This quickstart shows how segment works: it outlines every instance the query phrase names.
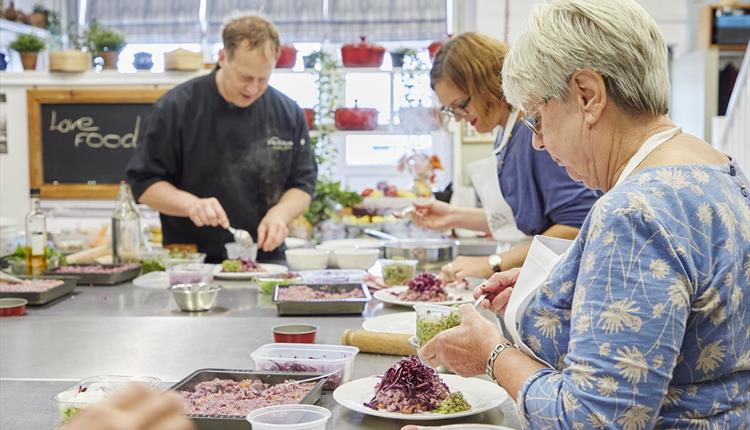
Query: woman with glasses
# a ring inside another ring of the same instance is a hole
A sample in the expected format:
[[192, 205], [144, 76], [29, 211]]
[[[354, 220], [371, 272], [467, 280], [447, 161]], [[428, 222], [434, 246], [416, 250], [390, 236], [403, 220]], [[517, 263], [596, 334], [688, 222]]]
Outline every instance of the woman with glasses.
[[634, 0], [559, 0], [534, 6], [528, 30], [507, 54], [503, 72], [503, 89], [509, 101], [528, 110], [534, 131], [533, 146], [550, 154], [571, 176], [605, 192], [589, 213], [577, 238], [568, 247], [535, 239], [524, 268], [498, 273], [476, 291], [474, 296], [486, 295], [483, 305], [503, 314], [512, 339], [506, 339], [495, 326], [482, 318], [472, 306], [463, 305], [461, 326], [440, 333], [421, 349], [421, 356], [434, 366], [442, 364], [464, 377], [487, 373], [515, 399], [524, 428], [750, 429], [750, 183], [733, 160], [697, 137], [684, 133], [667, 115], [671, 101], [666, 43], [654, 20]]
[[502, 244], [497, 253], [487, 257], [460, 257], [443, 268], [442, 275], [448, 281], [472, 276], [486, 278], [494, 272], [518, 267], [523, 263], [530, 244], [530, 236], [538, 234], [570, 239], [574, 238], [591, 207], [598, 197], [598, 193], [571, 179], [562, 167], [558, 166], [547, 153], [534, 150], [531, 144], [532, 132], [523, 125], [520, 112], [506, 100], [502, 93], [500, 76], [507, 47], [504, 43], [478, 33], [469, 32], [452, 38], [437, 53], [430, 73], [431, 85], [442, 105], [443, 112], [471, 124], [479, 132], [489, 132], [499, 126], [503, 127], [490, 157], [467, 165], [473, 183], [482, 203], [483, 209], [457, 207], [440, 202], [418, 207], [414, 218], [418, 225], [435, 229], [463, 228], [490, 233]]

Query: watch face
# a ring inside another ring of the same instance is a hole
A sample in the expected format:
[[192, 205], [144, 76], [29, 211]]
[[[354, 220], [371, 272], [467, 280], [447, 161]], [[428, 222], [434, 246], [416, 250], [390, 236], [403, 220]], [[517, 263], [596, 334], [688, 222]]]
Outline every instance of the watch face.
[[502, 261], [502, 257], [498, 255], [491, 255], [488, 260], [490, 265], [493, 269], [499, 268], [500, 265]]

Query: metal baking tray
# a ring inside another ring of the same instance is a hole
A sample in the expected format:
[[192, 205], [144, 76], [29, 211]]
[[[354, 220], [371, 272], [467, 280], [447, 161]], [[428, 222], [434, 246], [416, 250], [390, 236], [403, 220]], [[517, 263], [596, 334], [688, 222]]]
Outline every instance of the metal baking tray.
[[60, 275], [56, 276], [16, 276], [21, 279], [55, 279], [64, 281], [63, 284], [43, 292], [0, 292], [0, 298], [22, 298], [27, 300], [29, 305], [43, 305], [73, 292], [76, 286], [77, 277], [71, 276], [65, 276]]
[[[217, 378], [238, 381], [246, 379], [256, 379], [268, 384], [278, 384], [290, 379], [299, 380], [322, 375], [322, 373], [299, 373], [258, 371], [246, 370], [218, 369], [205, 368], [197, 370], [171, 387], [170, 390], [177, 391], [192, 391], [197, 384]], [[214, 415], [188, 414], [187, 416], [192, 419], [198, 430], [248, 430], [252, 427], [245, 417]], [[310, 392], [301, 399], [300, 404], [315, 404], [320, 398], [325, 378], [319, 380]]]
[[[123, 271], [105, 274], [89, 273], [62, 273], [58, 274], [55, 270], [46, 272], [45, 275], [50, 276], [74, 276], [78, 278], [78, 285], [105, 285], [110, 286], [120, 284], [131, 280], [137, 277], [140, 273], [141, 269], [140, 265], [135, 266], [137, 267]], [[66, 267], [84, 267], [93, 265], [95, 264], [70, 264]], [[115, 267], [119, 265], [111, 264], [96, 264], [97, 266], [108, 267]]]
[[[367, 303], [371, 298], [370, 292], [366, 285], [361, 283], [327, 283], [323, 284], [305, 283], [303, 284], [298, 283], [286, 285], [276, 285], [274, 293], [274, 302], [276, 303], [278, 315], [321, 315], [344, 314], [362, 314]], [[363, 298], [357, 298], [330, 300], [281, 301], [278, 298], [279, 290], [292, 285], [304, 285], [314, 288], [326, 289], [330, 291], [352, 290], [357, 289], [363, 292]]]

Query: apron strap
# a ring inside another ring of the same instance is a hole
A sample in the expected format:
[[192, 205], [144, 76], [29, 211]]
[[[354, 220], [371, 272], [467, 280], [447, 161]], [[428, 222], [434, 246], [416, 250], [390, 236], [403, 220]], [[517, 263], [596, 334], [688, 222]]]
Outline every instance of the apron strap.
[[652, 135], [644, 142], [635, 154], [628, 162], [622, 172], [615, 184], [616, 186], [623, 182], [641, 163], [645, 158], [659, 146], [669, 140], [681, 131], [681, 128], [677, 127]]

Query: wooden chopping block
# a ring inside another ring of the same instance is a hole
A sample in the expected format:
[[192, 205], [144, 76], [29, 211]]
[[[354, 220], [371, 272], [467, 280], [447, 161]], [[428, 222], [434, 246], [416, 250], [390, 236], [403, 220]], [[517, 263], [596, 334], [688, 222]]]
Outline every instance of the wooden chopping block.
[[96, 259], [107, 255], [111, 253], [110, 245], [101, 245], [96, 247], [75, 253], [66, 256], [66, 259], [69, 264], [73, 264], [90, 263], [95, 262]]

